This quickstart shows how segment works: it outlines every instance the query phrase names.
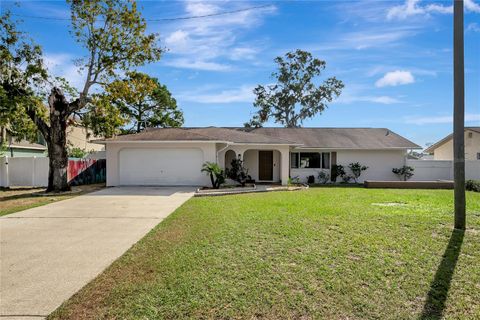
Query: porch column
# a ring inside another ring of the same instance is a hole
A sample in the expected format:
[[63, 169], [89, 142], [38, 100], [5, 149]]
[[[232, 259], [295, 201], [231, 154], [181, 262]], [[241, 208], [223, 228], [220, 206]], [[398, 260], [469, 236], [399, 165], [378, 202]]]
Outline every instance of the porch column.
[[290, 151], [288, 146], [283, 148], [279, 150], [281, 155], [281, 159], [280, 164], [281, 162], [280, 173], [280, 177], [282, 185], [287, 185], [288, 183], [289, 176], [290, 158]]

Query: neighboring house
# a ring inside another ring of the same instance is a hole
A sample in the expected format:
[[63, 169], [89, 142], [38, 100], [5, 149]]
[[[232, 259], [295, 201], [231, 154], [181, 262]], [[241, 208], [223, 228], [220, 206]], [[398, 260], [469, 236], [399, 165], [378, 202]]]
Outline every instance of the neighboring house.
[[392, 173], [392, 168], [404, 166], [408, 149], [420, 149], [422, 148], [388, 129], [378, 128], [226, 128], [209, 127], [207, 128], [166, 128], [148, 129], [140, 133], [121, 136], [99, 142], [106, 144], [107, 170], [107, 186], [130, 185], [209, 185], [209, 179], [200, 170], [205, 161], [216, 162], [223, 168], [228, 167], [232, 159], [236, 157], [243, 159], [245, 167], [249, 169], [249, 174], [255, 181], [287, 184], [289, 177], [297, 176], [304, 182], [309, 175], [317, 176], [319, 171], [323, 170], [329, 173], [333, 164], [340, 164], [346, 166], [354, 161], [370, 167], [362, 175], [360, 179], [391, 180], [399, 179]]
[[[47, 157], [47, 148], [46, 143], [42, 136], [39, 133], [37, 141], [33, 143], [26, 140], [22, 140], [18, 141], [10, 135], [7, 129], [1, 128], [2, 134], [3, 150], [0, 150], [0, 156], [19, 157], [30, 157], [34, 156], [39, 157]], [[71, 148], [79, 148], [88, 152], [95, 151], [104, 151], [105, 147], [96, 143], [92, 143], [91, 141], [97, 139], [97, 140], [103, 138], [98, 136], [93, 135], [92, 131], [81, 126], [72, 125], [67, 128], [67, 146]]]
[[42, 157], [46, 156], [47, 147], [45, 146], [45, 142], [42, 136], [39, 134], [36, 142], [31, 142], [24, 140], [17, 141], [14, 137], [12, 137], [8, 130], [4, 128], [0, 128], [1, 134], [0, 142], [3, 148], [0, 151], [0, 156], [19, 157]]
[[[480, 127], [465, 127], [464, 137], [465, 141], [465, 160], [480, 160]], [[453, 134], [451, 134], [425, 149], [425, 153], [433, 155], [433, 160], [453, 160]]]
[[71, 125], [67, 127], [67, 145], [72, 148], [79, 148], [88, 152], [93, 151], [101, 151], [105, 150], [104, 146], [100, 145], [96, 143], [92, 143], [91, 141], [101, 139], [104, 137], [96, 136], [93, 134], [92, 130], [86, 128], [82, 126]]

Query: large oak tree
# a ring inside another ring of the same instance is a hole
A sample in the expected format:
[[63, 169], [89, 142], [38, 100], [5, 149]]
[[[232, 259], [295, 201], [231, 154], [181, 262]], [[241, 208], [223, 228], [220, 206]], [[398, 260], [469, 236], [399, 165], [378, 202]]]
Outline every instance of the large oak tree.
[[[67, 97], [61, 87], [53, 86], [47, 99], [42, 99], [37, 90], [43, 83], [52, 84], [43, 65], [41, 48], [22, 37], [7, 13], [1, 17], [2, 37], [0, 47], [2, 73], [1, 77], [0, 106], [9, 113], [9, 121], [26, 113], [44, 137], [47, 143], [50, 164], [47, 190], [56, 192], [68, 190], [67, 175], [68, 158], [67, 154], [66, 135], [67, 123], [72, 116], [86, 110], [90, 101], [90, 90], [96, 85], [104, 85], [112, 81], [118, 73], [123, 73], [143, 64], [159, 60], [162, 52], [156, 34], [147, 34], [146, 23], [139, 12], [135, 1], [97, 0], [67, 0], [71, 10], [71, 34], [79, 45], [84, 48], [87, 54], [76, 62], [86, 81], [76, 97]], [[47, 101], [48, 106], [44, 105], [43, 101]]]
[[327, 79], [320, 85], [315, 84], [316, 77], [320, 76], [326, 65], [325, 61], [315, 58], [307, 51], [297, 50], [293, 52], [289, 52], [283, 57], [278, 57], [274, 59], [279, 69], [271, 75], [276, 79], [276, 83], [269, 85], [259, 85], [253, 90], [256, 97], [254, 105], [258, 110], [251, 120], [244, 126], [251, 127], [259, 127], [273, 117], [274, 122], [279, 123], [286, 127], [299, 127], [304, 120], [312, 117], [319, 113], [323, 112], [327, 106], [327, 102], [331, 102], [335, 98], [339, 96], [344, 86], [343, 82], [333, 77]]

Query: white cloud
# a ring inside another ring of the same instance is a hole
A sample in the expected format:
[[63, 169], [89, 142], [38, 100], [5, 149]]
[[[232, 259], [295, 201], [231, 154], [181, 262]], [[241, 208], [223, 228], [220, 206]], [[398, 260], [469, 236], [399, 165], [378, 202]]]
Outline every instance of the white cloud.
[[465, 8], [470, 11], [473, 12], [480, 13], [480, 5], [476, 3], [472, 0], [465, 0], [464, 3]]
[[193, 60], [180, 58], [178, 59], [172, 59], [165, 62], [166, 65], [171, 67], [191, 69], [197, 70], [210, 71], [228, 71], [232, 69], [230, 65], [213, 62], [207, 61], [197, 60]]
[[353, 32], [348, 34], [342, 38], [343, 44], [356, 49], [359, 50], [375, 47], [383, 47], [389, 45], [394, 45], [398, 44], [398, 41], [402, 39], [415, 34], [415, 30], [412, 28], [403, 27], [401, 28], [396, 28], [379, 30], [377, 29], [368, 31], [364, 30], [360, 32]]
[[181, 93], [177, 96], [179, 100], [208, 104], [233, 103], [243, 102], [248, 103], [253, 103], [255, 98], [253, 92], [253, 86], [241, 86], [240, 88], [223, 90], [219, 92], [213, 93], [206, 92], [202, 91], [194, 93], [191, 92], [183, 94]]
[[387, 105], [394, 104], [402, 103], [402, 101], [394, 97], [389, 96], [385, 95], [376, 95], [371, 93], [372, 88], [363, 84], [347, 83], [346, 82], [346, 86], [341, 95], [332, 103], [349, 104], [360, 102], [364, 102]]
[[376, 81], [375, 86], [378, 87], [393, 86], [409, 84], [414, 83], [415, 81], [414, 77], [410, 71], [395, 70], [397, 71], [387, 72], [383, 77]]
[[[387, 10], [387, 19], [390, 20], [394, 19], [398, 19], [402, 20], [412, 16], [419, 16], [417, 15], [427, 16], [433, 13], [445, 14], [449, 14], [453, 13], [453, 5], [444, 5], [436, 3], [427, 4], [422, 6], [420, 3], [420, 0], [406, 0], [404, 4], [400, 5], [394, 6]], [[464, 5], [465, 10], [471, 12], [480, 13], [480, 5], [476, 3], [472, 0], [465, 0]]]
[[[431, 124], [444, 124], [453, 123], [453, 116], [440, 116], [428, 117], [421, 116], [417, 117], [409, 117], [405, 118], [405, 123], [412, 124], [420, 125]], [[480, 114], [465, 114], [465, 122], [471, 122], [480, 121]]]
[[398, 26], [394, 27], [384, 27], [380, 28], [376, 27], [362, 28], [356, 28], [356, 31], [348, 31], [331, 35], [333, 36], [323, 42], [308, 42], [297, 46], [311, 52], [320, 52], [324, 55], [326, 51], [334, 51], [336, 55], [338, 50], [348, 50], [348, 57], [352, 58], [351, 50], [362, 50], [376, 48], [384, 49], [401, 45], [403, 40], [415, 35], [422, 30], [416, 26]]
[[342, 96], [342, 94], [335, 102], [339, 103], [348, 104], [354, 103], [357, 102], [367, 102], [387, 105], [394, 104], [402, 103], [403, 102], [397, 99], [389, 96], [379, 96], [361, 95], [357, 96], [351, 95], [346, 95]]
[[259, 50], [255, 48], [247, 47], [236, 47], [238, 48], [233, 48], [230, 52], [229, 57], [230, 55], [230, 59], [237, 61], [238, 60], [251, 60], [255, 59], [256, 55], [257, 54]]
[[[241, 60], [253, 60], [261, 49], [250, 43], [248, 47], [238, 42], [244, 32], [261, 24], [265, 16], [274, 13], [276, 8], [272, 6], [224, 15], [191, 20], [185, 20], [173, 23], [161, 31], [168, 35], [163, 39], [168, 50], [164, 60], [165, 64], [181, 68], [216, 71], [224, 71], [232, 69], [230, 63]], [[218, 2], [188, 1], [184, 3], [186, 15], [205, 15], [249, 7], [249, 3], [243, 2]]]
[[78, 89], [82, 88], [84, 84], [85, 78], [83, 74], [79, 72], [78, 67], [77, 68], [73, 62], [75, 58], [73, 55], [65, 53], [45, 53], [44, 56], [44, 62], [49, 71], [52, 76], [65, 78], [69, 83], [69, 84]]
[[480, 25], [477, 23], [471, 23], [467, 26], [466, 30], [467, 32], [471, 31], [472, 32], [480, 32]]
[[187, 3], [186, 1], [186, 6], [185, 11], [186, 9], [187, 13], [193, 16], [203, 15], [207, 15], [216, 13], [219, 11], [219, 7], [214, 5], [210, 3], [199, 2], [195, 1], [188, 1]]

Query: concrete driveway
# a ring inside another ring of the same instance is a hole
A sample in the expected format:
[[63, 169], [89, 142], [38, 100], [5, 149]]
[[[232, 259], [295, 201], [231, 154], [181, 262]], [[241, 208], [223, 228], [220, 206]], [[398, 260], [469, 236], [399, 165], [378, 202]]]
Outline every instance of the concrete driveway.
[[119, 187], [107, 189], [9, 215], [0, 218], [1, 261], [0, 294], [0, 319], [36, 319], [44, 317], [100, 273], [156, 225], [193, 195], [194, 188], [148, 187]]

